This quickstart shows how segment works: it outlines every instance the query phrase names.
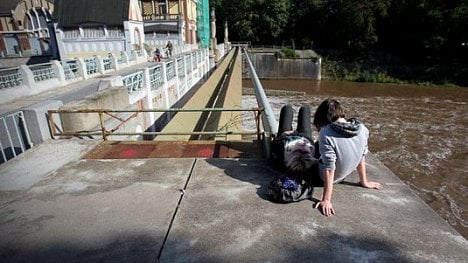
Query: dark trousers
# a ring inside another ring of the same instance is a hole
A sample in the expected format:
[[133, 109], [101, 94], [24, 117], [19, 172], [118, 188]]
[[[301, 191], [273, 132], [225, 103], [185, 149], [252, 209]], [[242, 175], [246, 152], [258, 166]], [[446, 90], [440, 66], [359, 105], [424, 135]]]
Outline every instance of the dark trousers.
[[[302, 106], [299, 110], [297, 122], [296, 132], [297, 134], [306, 138], [313, 144], [312, 136], [311, 123], [311, 115], [309, 107]], [[281, 108], [279, 123], [278, 132], [277, 136], [281, 136], [282, 133], [286, 131], [293, 131], [292, 123], [293, 121], [293, 109], [291, 105], [286, 105]]]
[[[299, 110], [297, 122], [295, 133], [306, 138], [312, 143], [314, 149], [315, 157], [318, 159], [320, 156], [318, 149], [318, 142], [314, 142], [312, 138], [311, 115], [309, 107], [302, 106]], [[292, 123], [293, 119], [293, 109], [291, 105], [286, 105], [281, 108], [278, 131], [278, 138], [284, 131], [293, 131]], [[323, 186], [323, 182], [319, 175], [319, 169], [318, 164], [314, 164], [311, 168], [306, 174], [300, 175], [303, 179], [313, 186]], [[279, 152], [278, 154], [282, 154], [282, 147]]]

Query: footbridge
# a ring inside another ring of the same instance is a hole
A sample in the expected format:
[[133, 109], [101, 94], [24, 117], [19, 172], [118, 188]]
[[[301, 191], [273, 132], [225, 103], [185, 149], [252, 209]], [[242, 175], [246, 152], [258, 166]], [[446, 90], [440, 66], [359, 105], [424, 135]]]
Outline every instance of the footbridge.
[[[254, 71], [248, 54], [237, 47], [230, 51], [207, 76], [169, 108], [129, 108], [122, 105], [123, 109], [92, 108], [90, 105], [108, 104], [106, 101], [126, 101], [125, 94], [120, 87], [111, 88], [92, 99], [76, 101], [61, 107], [57, 110], [48, 110], [49, 122], [53, 136], [57, 138], [68, 136], [102, 138], [103, 142], [93, 152], [88, 154], [88, 158], [116, 158], [120, 153], [122, 158], [169, 157], [232, 157], [249, 156], [263, 158], [269, 156], [269, 143], [277, 128], [276, 120], [267, 100], [260, 82]], [[242, 105], [242, 74], [243, 56], [252, 70], [259, 106], [251, 109], [244, 109]], [[256, 129], [250, 130], [244, 128], [243, 117], [250, 115]], [[133, 153], [130, 157], [129, 152]]]

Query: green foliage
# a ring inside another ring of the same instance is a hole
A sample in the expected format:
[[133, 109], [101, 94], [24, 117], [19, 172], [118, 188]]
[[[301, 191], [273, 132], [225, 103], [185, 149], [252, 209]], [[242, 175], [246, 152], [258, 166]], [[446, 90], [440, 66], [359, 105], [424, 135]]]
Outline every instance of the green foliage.
[[[255, 43], [274, 43], [284, 30], [289, 18], [289, 0], [240, 0], [236, 1], [228, 0], [211, 1], [211, 6], [215, 8], [217, 16], [217, 24], [218, 28], [217, 32], [223, 32], [223, 25], [226, 20], [229, 25], [230, 39], [237, 41], [249, 41]], [[218, 39], [224, 38], [220, 33]]]
[[298, 58], [300, 57], [299, 54], [296, 53], [293, 49], [287, 48], [282, 48], [280, 52], [280, 57], [283, 58]]
[[[411, 81], [411, 74], [421, 74], [421, 78], [418, 82], [436, 81], [441, 83], [448, 82], [468, 86], [468, 1], [442, 0], [236, 0], [210, 0], [211, 6], [216, 8], [218, 31], [218, 41], [223, 41], [223, 22], [228, 20], [230, 41], [249, 41], [255, 45], [280, 45], [292, 43], [293, 49], [314, 48], [339, 49], [355, 56], [380, 51], [404, 57], [408, 65], [417, 64], [417, 68], [404, 67], [397, 64], [391, 64], [392, 70], [381, 69], [344, 67], [348, 70], [339, 70], [331, 65], [321, 64], [328, 67], [324, 72], [343, 78], [361, 81], [377, 81], [382, 82]], [[433, 68], [438, 70], [424, 71], [424, 69]], [[443, 68], [450, 68], [450, 72]]]
[[[209, 4], [216, 9], [218, 22], [218, 32], [223, 32], [222, 28], [224, 21], [228, 21], [230, 30], [230, 38], [234, 41], [250, 41], [256, 44], [280, 44], [285, 40], [293, 40], [298, 45], [307, 47], [314, 46], [341, 48], [357, 51], [364, 51], [374, 48], [381, 48], [411, 53], [434, 49], [454, 51], [461, 48], [461, 43], [468, 43], [468, 7], [468, 1], [421, 0], [270, 0], [211, 0]], [[464, 47], [464, 53], [467, 53], [468, 44]], [[223, 39], [222, 34], [218, 34], [219, 40]]]
[[327, 79], [363, 82], [391, 83], [406, 84], [408, 83], [421, 85], [468, 86], [468, 68], [462, 67], [458, 64], [452, 65], [433, 63], [424, 63], [403, 61], [401, 57], [387, 54], [371, 52], [357, 56], [348, 56], [342, 52], [320, 50], [319, 53], [323, 54], [322, 61], [322, 78]]

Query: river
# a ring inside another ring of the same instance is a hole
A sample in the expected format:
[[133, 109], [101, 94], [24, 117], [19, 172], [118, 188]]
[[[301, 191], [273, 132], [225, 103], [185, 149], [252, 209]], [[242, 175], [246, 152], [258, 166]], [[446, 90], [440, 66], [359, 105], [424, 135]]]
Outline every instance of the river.
[[[404, 85], [329, 81], [289, 80], [261, 80], [265, 89], [269, 89], [306, 92], [306, 96], [268, 96], [274, 111], [278, 113], [282, 105], [289, 103], [296, 107], [309, 104], [312, 114], [323, 99], [332, 97], [341, 102], [345, 108], [347, 117], [356, 117], [363, 121], [370, 131], [369, 149], [373, 153], [421, 198], [468, 240], [468, 128], [468, 88], [447, 88]], [[256, 104], [254, 96], [244, 96], [244, 107], [250, 107]], [[250, 80], [243, 80], [244, 87], [252, 87]], [[314, 137], [318, 136], [315, 130]]]

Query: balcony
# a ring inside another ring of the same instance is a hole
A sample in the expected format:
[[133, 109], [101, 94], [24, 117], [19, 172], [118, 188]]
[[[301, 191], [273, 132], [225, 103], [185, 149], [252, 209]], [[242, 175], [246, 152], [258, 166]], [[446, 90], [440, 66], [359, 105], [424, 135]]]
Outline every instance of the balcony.
[[182, 13], [180, 0], [173, 1], [165, 0], [142, 0], [142, 13], [144, 22], [155, 21], [159, 21], [163, 20], [166, 21], [177, 20], [181, 19]]
[[181, 19], [181, 14], [150, 14], [146, 15], [143, 15], [143, 21], [146, 22], [153, 21], [157, 21], [166, 20], [164, 21], [173, 20], [177, 20]]

